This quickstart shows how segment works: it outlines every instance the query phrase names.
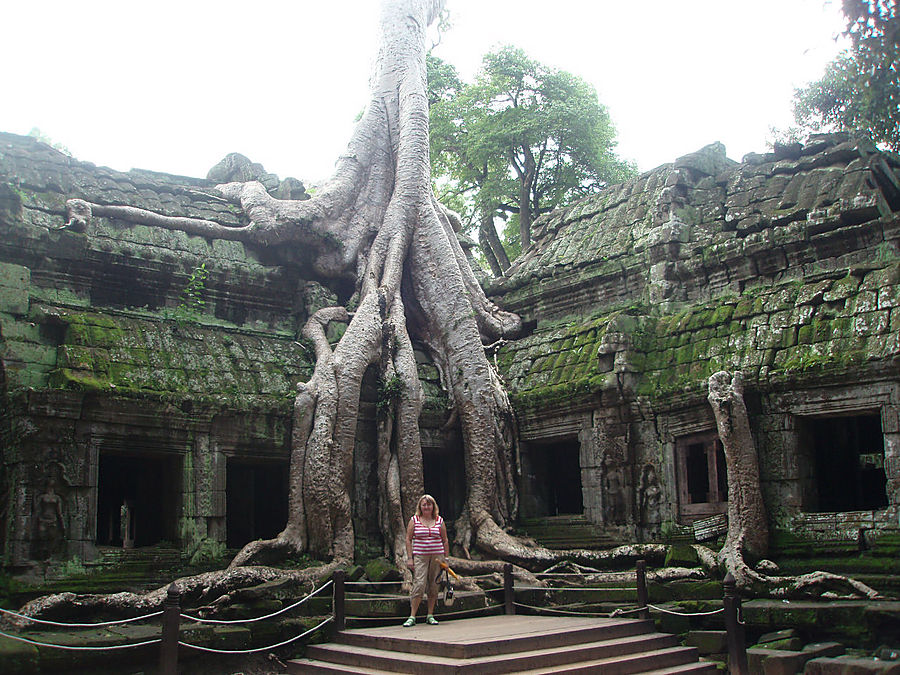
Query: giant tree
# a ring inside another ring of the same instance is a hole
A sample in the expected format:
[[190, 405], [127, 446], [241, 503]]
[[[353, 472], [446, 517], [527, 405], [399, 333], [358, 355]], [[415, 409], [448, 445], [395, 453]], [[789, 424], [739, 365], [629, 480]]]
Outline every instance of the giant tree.
[[[237, 567], [267, 552], [309, 552], [321, 558], [348, 560], [354, 555], [354, 534], [351, 516], [352, 470], [362, 379], [368, 368], [375, 367], [382, 382], [395, 384], [388, 414], [380, 416], [378, 446], [379, 519], [388, 551], [401, 563], [405, 525], [424, 486], [418, 420], [423, 401], [412, 343], [424, 344], [440, 371], [462, 431], [467, 492], [462, 514], [456, 524], [456, 550], [469, 551], [473, 544], [497, 555], [520, 549], [501, 527], [517, 514], [511, 408], [498, 376], [485, 356], [483, 341], [516, 334], [520, 319], [497, 308], [483, 293], [457, 240], [454, 226], [459, 221], [436, 200], [432, 191], [429, 158], [429, 110], [425, 57], [426, 28], [442, 9], [443, 0], [385, 0], [381, 20], [382, 39], [372, 80], [372, 96], [331, 179], [307, 202], [273, 199], [259, 182], [219, 184], [218, 193], [240, 204], [250, 222], [239, 229], [208, 221], [165, 217], [128, 207], [98, 206], [75, 200], [70, 205], [71, 223], [84, 222], [92, 215], [108, 214], [213, 238], [237, 239], [255, 246], [305, 248], [312, 262], [310, 272], [326, 283], [337, 281], [356, 288], [348, 306], [322, 308], [312, 316], [302, 332], [315, 346], [316, 365], [311, 380], [299, 386], [294, 406], [288, 525], [275, 539], [250, 543], [231, 563]], [[346, 331], [334, 347], [324, 336], [331, 321], [347, 322]]]

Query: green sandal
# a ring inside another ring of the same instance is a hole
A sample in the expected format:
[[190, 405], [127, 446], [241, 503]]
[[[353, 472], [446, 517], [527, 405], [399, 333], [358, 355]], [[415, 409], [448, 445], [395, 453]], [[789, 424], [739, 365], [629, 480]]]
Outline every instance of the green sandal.
[[404, 628], [405, 627], [410, 627], [414, 626], [416, 622], [416, 618], [412, 616], [411, 616], [402, 624]]
[[433, 615], [428, 615], [426, 619], [426, 623], [430, 625], [438, 625], [439, 622], [437, 621]]

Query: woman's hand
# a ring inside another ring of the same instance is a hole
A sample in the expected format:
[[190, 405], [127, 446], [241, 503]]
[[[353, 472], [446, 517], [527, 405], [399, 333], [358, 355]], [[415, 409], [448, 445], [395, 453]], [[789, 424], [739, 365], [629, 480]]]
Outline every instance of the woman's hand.
[[414, 571], [415, 564], [413, 558], [409, 558], [406, 564], [407, 568], [411, 571]]

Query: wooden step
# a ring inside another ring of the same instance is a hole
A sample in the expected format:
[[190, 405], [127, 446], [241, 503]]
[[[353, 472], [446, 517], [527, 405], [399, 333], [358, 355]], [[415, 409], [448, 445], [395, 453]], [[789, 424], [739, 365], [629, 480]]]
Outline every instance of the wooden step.
[[679, 646], [674, 636], [653, 632], [652, 623], [640, 620], [533, 616], [494, 616], [443, 622], [437, 626], [422, 624], [407, 628], [397, 626], [341, 631], [334, 643], [308, 646], [307, 658], [288, 662], [289, 673], [355, 673], [359, 675], [374, 675], [388, 673], [418, 673], [484, 675], [507, 673], [607, 673], [625, 675], [632, 673], [713, 673], [715, 667], [697, 662], [697, 649]]
[[529, 670], [517, 671], [522, 675], [551, 675], [557, 673], [563, 673], [571, 675], [585, 675], [601, 673], [605, 675], [630, 675], [643, 674], [660, 670], [664, 672], [682, 665], [697, 663], [698, 654], [695, 648], [687, 647], [672, 647], [666, 649], [625, 655], [603, 659], [575, 663], [547, 668], [541, 667]]
[[535, 667], [550, 668], [569, 665], [576, 662], [608, 659], [636, 653], [663, 650], [677, 645], [677, 640], [672, 635], [658, 634], [648, 634], [581, 644], [513, 652], [475, 658], [456, 658], [385, 650], [348, 645], [334, 644], [310, 646], [306, 652], [309, 659], [354, 666], [358, 665], [403, 673], [418, 673], [424, 667], [428, 672], [437, 675], [460, 673], [475, 675], [486, 675], [492, 673], [514, 673]]
[[714, 663], [707, 662], [694, 662], [672, 667], [649, 671], [645, 671], [642, 675], [679, 675], [683, 673], [687, 673], [693, 675], [712, 675], [720, 672], [718, 668]]
[[[538, 648], [553, 648], [608, 639], [615, 639], [650, 633], [653, 628], [653, 622], [629, 619], [556, 620], [552, 617], [518, 617], [494, 616], [467, 620], [466, 628], [478, 637], [473, 641], [457, 635], [457, 628], [462, 625], [459, 621], [445, 622], [436, 627], [420, 623], [398, 635], [394, 629], [345, 631], [336, 636], [336, 642], [361, 647], [368, 647], [419, 654], [451, 657], [461, 659], [474, 658]], [[506, 627], [517, 618], [524, 619], [523, 628], [512, 632]], [[443, 627], [455, 629], [452, 633]]]

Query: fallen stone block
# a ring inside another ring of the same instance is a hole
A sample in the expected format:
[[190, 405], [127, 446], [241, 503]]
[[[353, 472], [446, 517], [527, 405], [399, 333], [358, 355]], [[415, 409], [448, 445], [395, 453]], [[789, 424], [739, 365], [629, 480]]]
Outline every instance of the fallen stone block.
[[778, 650], [755, 647], [747, 650], [749, 669], [751, 673], [757, 673], [767, 675], [795, 675], [803, 670], [805, 663], [813, 656], [799, 651]]
[[691, 646], [697, 648], [699, 655], [705, 655], [727, 653], [728, 649], [727, 642], [727, 631], [710, 630], [708, 631], [690, 631], [687, 635], [685, 641], [686, 646]]
[[843, 656], [836, 658], [818, 658], [808, 661], [803, 671], [803, 675], [900, 675], [900, 664], [893, 662], [886, 662], [869, 658], [859, 658]]

